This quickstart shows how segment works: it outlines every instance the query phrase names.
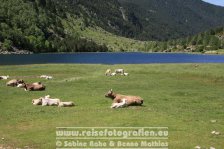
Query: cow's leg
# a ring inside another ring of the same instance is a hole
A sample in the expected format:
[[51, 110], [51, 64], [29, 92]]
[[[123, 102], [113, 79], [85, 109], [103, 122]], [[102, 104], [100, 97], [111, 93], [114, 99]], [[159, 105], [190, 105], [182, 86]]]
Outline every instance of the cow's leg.
[[113, 103], [111, 106], [111, 108], [117, 108], [118, 104], [117, 106], [118, 103]]

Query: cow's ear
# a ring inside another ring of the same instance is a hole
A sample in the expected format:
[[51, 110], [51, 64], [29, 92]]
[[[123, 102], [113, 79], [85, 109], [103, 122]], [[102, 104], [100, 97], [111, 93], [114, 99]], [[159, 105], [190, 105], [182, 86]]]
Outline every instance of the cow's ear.
[[110, 91], [112, 92], [114, 90], [111, 89]]

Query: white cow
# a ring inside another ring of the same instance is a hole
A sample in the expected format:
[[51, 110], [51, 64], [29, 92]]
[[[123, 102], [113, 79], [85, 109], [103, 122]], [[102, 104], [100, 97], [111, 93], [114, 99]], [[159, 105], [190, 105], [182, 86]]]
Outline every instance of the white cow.
[[110, 74], [110, 76], [114, 76], [118, 75], [114, 72]]
[[37, 105], [48, 106], [58, 106], [60, 102], [60, 99], [54, 99], [50, 98], [50, 95], [48, 95], [44, 97], [40, 97], [39, 99], [33, 99], [32, 102], [33, 105]]
[[115, 73], [118, 74], [124, 74], [124, 69], [115, 69]]
[[105, 73], [106, 76], [110, 76], [111, 74], [111, 69], [107, 69]]
[[0, 80], [6, 80], [10, 77], [8, 75], [6, 76], [0, 76]]
[[50, 95], [48, 95], [44, 97], [40, 97], [39, 99], [33, 99], [32, 102], [33, 105], [38, 105], [47, 106], [51, 106], [66, 107], [70, 107], [75, 105], [74, 102], [71, 101], [67, 102], [62, 102], [60, 99], [56, 98], [51, 98]]
[[41, 74], [40, 78], [44, 78], [48, 80], [53, 79], [53, 77], [52, 76], [42, 75]]
[[128, 74], [130, 73], [124, 73], [120, 75], [126, 76], [130, 75]]
[[59, 107], [70, 107], [75, 105], [74, 102], [70, 101], [68, 102], [60, 102], [58, 106]]
[[61, 99], [55, 98], [50, 98], [50, 95], [48, 95], [43, 98], [42, 99], [42, 106], [58, 106], [61, 101], [59, 100]]
[[42, 103], [42, 97], [38, 99], [33, 99], [32, 102], [33, 105], [41, 105]]

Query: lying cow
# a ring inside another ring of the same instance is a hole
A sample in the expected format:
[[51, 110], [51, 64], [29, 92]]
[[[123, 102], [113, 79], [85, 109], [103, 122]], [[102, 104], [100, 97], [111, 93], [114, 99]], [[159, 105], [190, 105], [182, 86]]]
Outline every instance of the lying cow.
[[122, 74], [120, 75], [124, 74], [124, 69], [115, 69], [115, 73], [118, 74]]
[[34, 83], [29, 84], [23, 83], [21, 83], [17, 85], [17, 87], [24, 88], [26, 92], [27, 91], [41, 91], [45, 90], [46, 87], [40, 82], [36, 82]]
[[25, 88], [24, 86], [26, 92], [27, 91], [41, 91], [45, 90], [46, 86], [45, 88], [45, 85], [41, 84], [42, 83], [38, 84], [34, 83], [36, 84], [25, 84]]
[[42, 75], [41, 74], [40, 78], [44, 78], [48, 80], [53, 79], [53, 77], [52, 76]]
[[5, 84], [8, 86], [10, 86], [14, 87], [18, 85], [19, 84], [21, 84], [25, 82], [22, 80], [14, 79], [12, 80], [11, 80]]
[[111, 76], [116, 76], [116, 73], [114, 72], [109, 75]]
[[60, 102], [58, 106], [61, 107], [71, 107], [75, 105], [74, 102], [70, 101], [68, 102]]
[[43, 98], [42, 99], [42, 106], [58, 106], [61, 101], [59, 100], [61, 99], [55, 98], [50, 98], [50, 95], [48, 95]]
[[130, 75], [128, 74], [130, 73], [124, 73], [120, 75], [126, 76]]
[[105, 73], [106, 76], [110, 76], [111, 74], [111, 69], [107, 69]]
[[32, 104], [35, 105], [42, 105], [42, 96], [41, 98], [35, 99], [32, 100]]
[[47, 106], [51, 106], [66, 107], [70, 107], [75, 105], [74, 102], [70, 101], [71, 102], [62, 102], [60, 99], [56, 98], [51, 98], [50, 95], [47, 95], [47, 96], [39, 98], [40, 99], [33, 99], [32, 102], [33, 105], [38, 105]]
[[54, 99], [50, 98], [49, 94], [48, 96], [42, 97], [41, 97], [38, 99], [33, 99], [32, 102], [33, 105], [37, 105], [48, 106], [58, 106], [60, 102], [60, 99]]
[[118, 103], [113, 103], [111, 107], [112, 108], [122, 108], [127, 106], [127, 100], [126, 99], [122, 99], [122, 102]]
[[141, 106], [143, 103], [143, 99], [141, 97], [137, 96], [133, 96], [125, 95], [117, 94], [112, 91], [112, 90], [113, 89], [109, 90], [107, 94], [106, 93], [105, 97], [110, 98], [113, 100], [112, 108], [114, 104], [117, 103], [124, 103], [125, 101], [125, 105], [128, 106]]
[[6, 76], [0, 76], [0, 80], [6, 80], [10, 77], [8, 75]]

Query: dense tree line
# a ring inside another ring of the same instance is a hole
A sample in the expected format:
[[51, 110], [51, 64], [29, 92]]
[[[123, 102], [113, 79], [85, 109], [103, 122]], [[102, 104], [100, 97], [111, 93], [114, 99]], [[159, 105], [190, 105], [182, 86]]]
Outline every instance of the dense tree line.
[[4, 50], [11, 50], [13, 46], [21, 49], [28, 50], [36, 53], [39, 52], [96, 52], [94, 51], [104, 52], [108, 50], [105, 45], [97, 45], [94, 41], [90, 41], [86, 39], [81, 38], [77, 35], [72, 35], [66, 34], [66, 30], [61, 22], [66, 19], [66, 10], [54, 0], [0, 0], [0, 38], [1, 48]]
[[167, 52], [184, 52], [182, 51], [189, 52], [199, 52], [214, 51], [220, 49], [224, 49], [224, 27], [219, 27], [219, 28], [208, 30], [210, 31], [203, 32], [196, 35], [178, 39], [174, 40], [170, 40], [165, 42], [150, 42], [146, 44], [145, 51], [160, 52], [166, 51]]

